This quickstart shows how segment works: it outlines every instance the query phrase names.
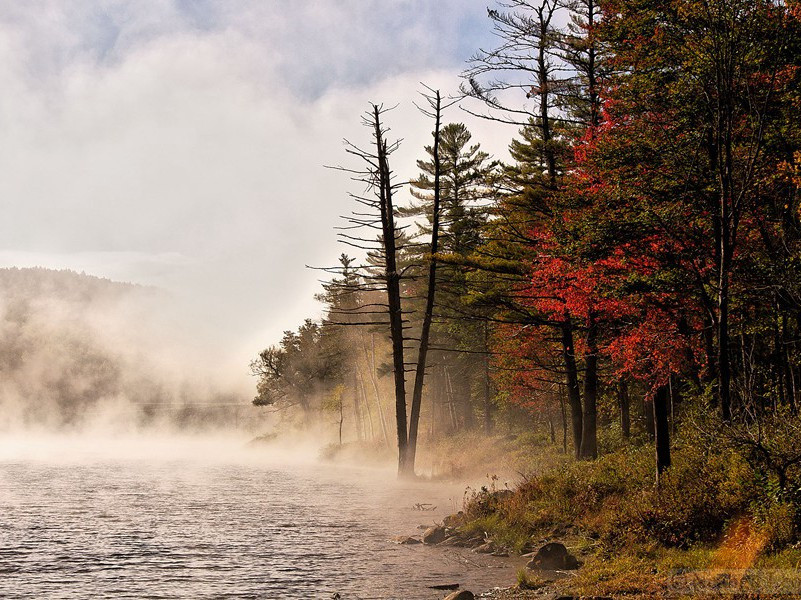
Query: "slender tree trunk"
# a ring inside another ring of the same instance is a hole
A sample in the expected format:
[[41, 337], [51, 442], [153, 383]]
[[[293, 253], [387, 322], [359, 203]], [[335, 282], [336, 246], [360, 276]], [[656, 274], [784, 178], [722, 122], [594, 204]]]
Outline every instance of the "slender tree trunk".
[[[367, 421], [369, 429], [369, 439], [373, 442], [375, 439], [375, 432], [372, 413], [368, 396], [367, 397], [366, 388], [364, 382], [364, 378], [360, 370], [357, 369], [357, 378], [364, 406], [367, 416]], [[367, 430], [364, 434], [368, 435]]]
[[452, 431], [458, 431], [458, 420], [456, 412], [455, 403], [454, 392], [450, 370], [446, 366], [444, 370], [445, 374], [446, 391], [446, 395], [448, 410], [451, 422]]
[[704, 314], [704, 328], [703, 333], [705, 354], [707, 363], [707, 367], [703, 381], [708, 384], [712, 384], [713, 392], [712, 399], [713, 407], [717, 405], [718, 394], [717, 389], [717, 363], [715, 347], [715, 325], [712, 318], [709, 314]]
[[488, 332], [489, 326], [486, 321], [484, 324], [484, 348], [487, 353], [484, 357], [483, 364], [484, 369], [483, 378], [484, 421], [484, 432], [486, 436], [492, 435], [492, 410], [491, 401], [490, 378], [490, 360], [489, 351]]
[[355, 427], [358, 441], [363, 442], [365, 435], [364, 419], [363, 418], [359, 400], [359, 390], [356, 373], [355, 369], [352, 374], [352, 391]]
[[575, 458], [580, 458], [583, 426], [583, 415], [581, 398], [578, 379], [578, 372], [576, 364], [573, 338], [572, 325], [568, 317], [561, 327], [563, 358], [565, 369], [568, 403], [570, 407]]
[[566, 454], [568, 453], [568, 434], [567, 417], [566, 404], [564, 394], [560, 392], [559, 394], [560, 410], [562, 429], [562, 443], [563, 453]]
[[622, 376], [618, 383], [618, 401], [620, 413], [620, 419], [622, 435], [627, 440], [630, 436], [630, 401], [627, 382]]
[[652, 442], [655, 438], [655, 426], [653, 400], [647, 394], [643, 399], [642, 405], [643, 413], [645, 420], [645, 428], [649, 438]]
[[459, 403], [462, 415], [462, 421], [465, 429], [470, 430], [475, 429], [475, 418], [472, 403], [472, 382], [471, 378], [472, 372], [468, 367], [461, 370], [456, 388], [458, 393]]
[[392, 348], [395, 396], [395, 404], [398, 450], [398, 475], [410, 475], [407, 457], [408, 446], [405, 377], [403, 318], [400, 294], [400, 278], [396, 264], [396, 238], [397, 232], [394, 222], [394, 209], [392, 195], [391, 171], [389, 167], [387, 146], [380, 122], [380, 107], [373, 106], [373, 124], [377, 151], [379, 194], [385, 267], [385, 276]]
[[344, 400], [340, 395], [339, 408], [339, 445], [342, 446], [342, 433], [344, 418]]
[[[723, 250], [726, 254], [722, 260], [722, 265], [719, 280], [718, 307], [718, 353], [717, 358], [719, 379], [718, 383], [719, 403], [722, 419], [727, 422], [731, 420], [731, 368], [729, 322], [729, 276], [727, 263], [729, 262], [726, 257], [729, 251], [727, 242], [723, 241], [721, 245]], [[724, 226], [724, 240], [726, 236]]]
[[587, 459], [597, 459], [597, 406], [598, 384], [597, 364], [598, 360], [597, 351], [597, 326], [592, 315], [590, 315], [587, 336], [587, 354], [585, 360], [585, 369], [581, 453], [581, 457]]
[[540, 115], [539, 114], [545, 161], [551, 186], [556, 189], [557, 181], [556, 155], [551, 142], [552, 135], [550, 122], [549, 103], [550, 86], [548, 62], [549, 42], [551, 36], [549, 29], [551, 15], [545, 16], [544, 12], [540, 12], [538, 25], [540, 29], [538, 41], [537, 56], [537, 78]]
[[373, 390], [379, 418], [379, 423], [381, 427], [383, 439], [388, 448], [391, 446], [386, 419], [384, 414], [381, 396], [376, 373], [375, 344], [374, 336], [371, 332], [371, 352], [369, 356], [366, 345], [363, 344], [365, 359], [368, 364], [368, 370]]
[[434, 112], [435, 122], [433, 152], [434, 174], [433, 214], [427, 291], [426, 302], [421, 330], [410, 414], [408, 446], [405, 469], [409, 473], [414, 473], [419, 420], [425, 374], [427, 366], [426, 358], [427, 356], [436, 289], [436, 276], [437, 264], [436, 255], [438, 251], [440, 212], [440, 174], [441, 170], [439, 152], [441, 105], [440, 91], [435, 91]]
[[669, 391], [668, 386], [664, 385], [659, 387], [654, 396], [653, 401], [653, 415], [655, 426], [655, 444], [656, 472], [657, 484], [661, 475], [671, 465], [670, 444], [669, 405]]

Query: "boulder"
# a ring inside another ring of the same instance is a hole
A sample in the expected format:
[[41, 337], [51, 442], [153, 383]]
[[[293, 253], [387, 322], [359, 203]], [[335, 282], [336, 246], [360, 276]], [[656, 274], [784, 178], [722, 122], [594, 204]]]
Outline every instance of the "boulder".
[[460, 587], [460, 583], [451, 583], [447, 584], [440, 584], [428, 586], [429, 589], [442, 590], [456, 590]]
[[562, 544], [558, 542], [551, 542], [541, 547], [526, 567], [533, 570], [571, 570], [579, 568], [579, 563], [575, 556], [569, 553], [566, 547]]
[[472, 592], [465, 590], [454, 592], [446, 596], [444, 600], [475, 600], [475, 596]]
[[406, 545], [420, 544], [422, 542], [418, 539], [410, 536], [397, 536], [393, 538], [392, 537], [392, 541], [399, 544]]
[[422, 540], [424, 544], [438, 544], [444, 541], [446, 537], [446, 532], [444, 527], [438, 526], [428, 528], [422, 535]]

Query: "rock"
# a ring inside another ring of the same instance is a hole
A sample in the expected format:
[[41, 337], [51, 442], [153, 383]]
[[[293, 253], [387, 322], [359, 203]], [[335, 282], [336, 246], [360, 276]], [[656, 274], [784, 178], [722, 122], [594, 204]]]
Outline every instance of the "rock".
[[551, 542], [541, 547], [533, 558], [525, 567], [534, 570], [569, 570], [576, 569], [580, 566], [575, 556], [569, 553], [564, 545], [558, 542]]
[[438, 544], [442, 542], [446, 539], [446, 535], [445, 528], [440, 526], [436, 526], [428, 528], [423, 534], [422, 540], [424, 544]]
[[495, 545], [491, 541], [484, 544], [473, 549], [473, 552], [485, 554], [490, 554], [496, 551]]
[[419, 544], [422, 542], [418, 539], [410, 536], [397, 536], [391, 539], [394, 542], [403, 545], [410, 545]]
[[472, 592], [465, 590], [454, 592], [446, 596], [444, 600], [475, 600], [475, 596]]
[[446, 538], [440, 545], [445, 546], [462, 547], [466, 547], [468, 544], [464, 537], [458, 534], [456, 534]]
[[441, 584], [428, 586], [429, 589], [444, 590], [457, 590], [461, 584], [455, 583], [450, 584]]

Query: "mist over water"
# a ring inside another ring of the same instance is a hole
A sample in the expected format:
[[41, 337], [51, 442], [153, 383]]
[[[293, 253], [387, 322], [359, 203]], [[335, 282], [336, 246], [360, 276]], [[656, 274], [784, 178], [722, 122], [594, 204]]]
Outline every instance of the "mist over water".
[[[253, 379], [246, 384], [195, 337], [177, 307], [160, 291], [71, 273], [34, 269], [0, 269], [0, 329], [5, 341], [0, 356], [0, 598], [331, 598], [441, 598], [445, 594], [428, 586], [455, 583], [477, 592], [514, 579], [516, 561], [461, 550], [399, 545], [391, 541], [394, 536], [419, 534], [418, 526], [431, 525], [461, 508], [466, 484], [397, 482], [394, 463], [375, 468], [320, 462], [321, 449], [338, 438], [334, 422], [305, 423], [303, 432], [292, 429], [292, 419], [252, 405]], [[438, 507], [429, 513], [411, 509], [418, 502]], [[266, 432], [273, 442], [251, 443]]]
[[[514, 567], [508, 560], [452, 549], [397, 545], [388, 540], [398, 534], [414, 534], [417, 526], [440, 520], [461, 505], [464, 486], [397, 482], [392, 469], [373, 469], [319, 464], [311, 447], [247, 447], [241, 433], [192, 436], [137, 435], [124, 438], [21, 434], [4, 436], [0, 446], [0, 594], [4, 598], [64, 598], [87, 597], [146, 598], [328, 598], [337, 591], [345, 598], [441, 598], [443, 594], [427, 586], [455, 582], [478, 591], [514, 578]], [[416, 512], [410, 507], [419, 501], [438, 505], [434, 512]]]

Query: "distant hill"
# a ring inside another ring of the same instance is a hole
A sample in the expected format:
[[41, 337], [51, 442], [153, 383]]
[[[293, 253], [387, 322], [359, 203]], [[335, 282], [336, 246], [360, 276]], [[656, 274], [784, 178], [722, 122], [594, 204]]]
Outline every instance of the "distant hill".
[[0, 268], [0, 293], [4, 299], [35, 299], [47, 297], [55, 297], [64, 301], [89, 303], [102, 297], [109, 298], [117, 298], [131, 293], [147, 290], [152, 292], [156, 289], [129, 283], [124, 283], [68, 270], [56, 270], [38, 267], [32, 268], [12, 268]]
[[[106, 420], [137, 424], [165, 417], [163, 412], [153, 407], [186, 405], [219, 400], [222, 395], [196, 382], [201, 365], [194, 365], [194, 370], [180, 366], [180, 350], [164, 348], [170, 340], [169, 333], [164, 331], [166, 319], [160, 313], [170, 298], [155, 288], [117, 282], [72, 271], [38, 268], [0, 268], [0, 430], [24, 426], [79, 426], [89, 422]], [[181, 419], [196, 418], [184, 410]]]

